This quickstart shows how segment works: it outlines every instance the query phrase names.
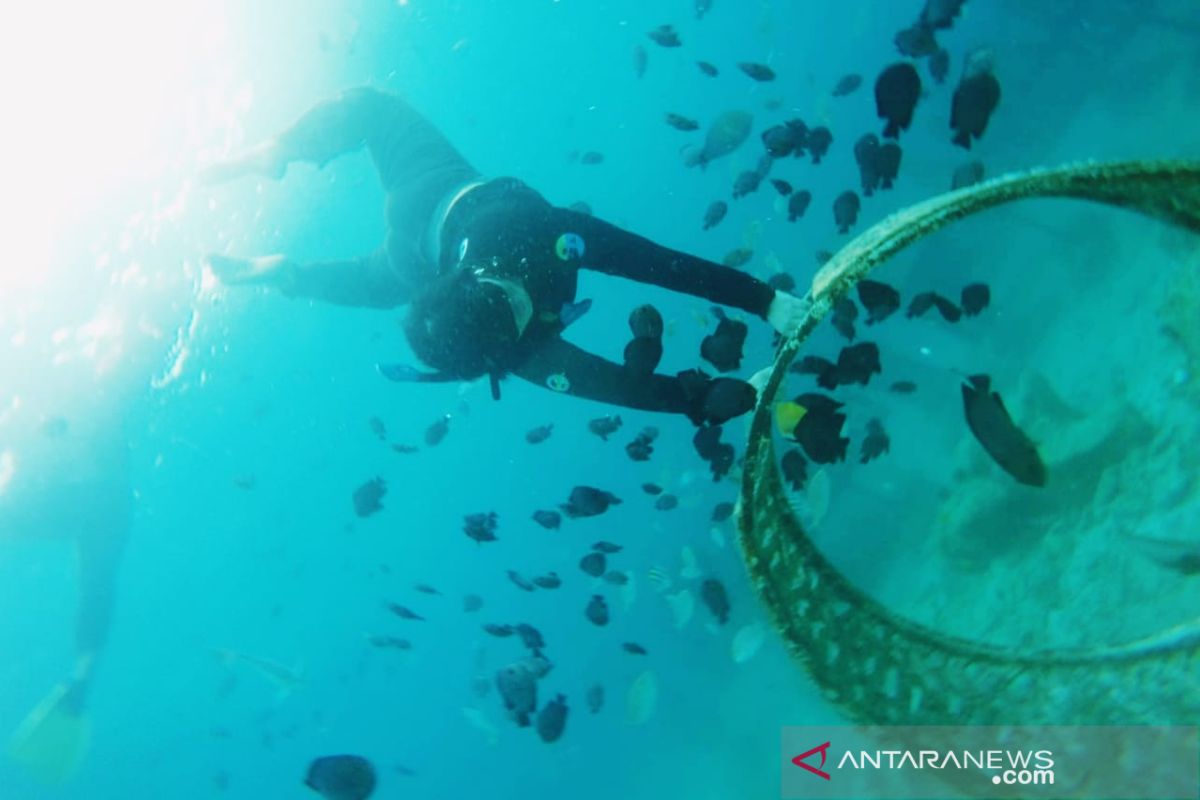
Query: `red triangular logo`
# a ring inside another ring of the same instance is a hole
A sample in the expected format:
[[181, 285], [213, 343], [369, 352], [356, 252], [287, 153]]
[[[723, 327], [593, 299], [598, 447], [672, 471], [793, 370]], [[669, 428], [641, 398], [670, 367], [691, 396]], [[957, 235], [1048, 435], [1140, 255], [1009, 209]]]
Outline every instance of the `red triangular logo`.
[[814, 767], [804, 762], [806, 759], [820, 752], [820, 767], [823, 767], [826, 761], [826, 752], [832, 743], [828, 742], [813, 748], [791, 759], [793, 764], [814, 774], [826, 780], [831, 780], [830, 774], [817, 767]]

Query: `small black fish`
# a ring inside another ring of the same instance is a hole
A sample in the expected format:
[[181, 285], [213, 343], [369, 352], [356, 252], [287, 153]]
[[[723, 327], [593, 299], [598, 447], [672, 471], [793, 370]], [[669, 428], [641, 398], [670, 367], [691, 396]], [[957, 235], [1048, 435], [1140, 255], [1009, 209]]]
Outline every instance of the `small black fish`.
[[761, 183], [763, 175], [757, 170], [745, 170], [736, 177], [732, 191], [732, 195], [735, 200], [756, 191]]
[[636, 308], [631, 312], [628, 323], [634, 338], [625, 347], [623, 356], [625, 367], [641, 375], [648, 375], [654, 372], [663, 355], [662, 333], [663, 329], [663, 321], [660, 313], [651, 305], [645, 304]]
[[849, 341], [853, 341], [856, 335], [855, 324], [858, 314], [858, 307], [849, 297], [843, 297], [834, 304], [831, 322], [836, 330]]
[[868, 279], [863, 279], [858, 282], [856, 286], [858, 298], [867, 312], [867, 326], [883, 321], [900, 308], [900, 294], [896, 289], [885, 283]]
[[844, 97], [856, 91], [862, 85], [862, 75], [855, 73], [851, 73], [840, 78], [833, 88], [832, 93], [834, 97]]
[[966, 0], [926, 0], [919, 18], [920, 23], [932, 29], [947, 29], [951, 27], [954, 19], [959, 15]]
[[810, 354], [804, 356], [798, 361], [792, 364], [788, 371], [797, 374], [808, 374], [820, 376], [832, 371], [836, 369], [836, 364], [832, 361], [823, 357]]
[[558, 512], [551, 510], [536, 510], [532, 515], [532, 519], [539, 525], [548, 530], [556, 530], [561, 526], [562, 517]]
[[614, 554], [621, 551], [623, 547], [617, 544], [601, 540], [592, 545], [592, 549], [597, 552], [608, 554]]
[[708, 230], [714, 227], [724, 219], [728, 210], [728, 205], [723, 201], [713, 201], [706, 210], [703, 218], [702, 229]]
[[371, 646], [381, 649], [388, 649], [409, 650], [413, 647], [409, 640], [392, 636], [371, 636], [368, 641]]
[[841, 436], [841, 431], [846, 419], [845, 414], [839, 411], [841, 404], [828, 397], [814, 393], [807, 393], [799, 396], [795, 401], [805, 408], [806, 412], [796, 425], [793, 435], [809, 459], [819, 464], [824, 464], [843, 461], [850, 439]]
[[693, 438], [693, 445], [700, 458], [707, 461], [715, 457], [719, 449], [722, 430], [721, 426], [709, 426], [698, 429]]
[[598, 684], [593, 684], [588, 690], [586, 694], [586, 701], [590, 712], [594, 714], [599, 712], [602, 708], [604, 703], [604, 690], [602, 685]]
[[473, 513], [465, 516], [463, 530], [466, 535], [477, 542], [496, 541], [495, 533], [498, 523], [498, 516], [496, 512]]
[[399, 604], [388, 602], [385, 607], [391, 612], [402, 619], [416, 621], [424, 621], [425, 618], [408, 608]]
[[974, 185], [982, 181], [985, 173], [985, 167], [981, 161], [975, 160], [957, 167], [952, 175], [951, 188], [955, 190]]
[[379, 417], [374, 416], [369, 419], [368, 424], [373, 434], [380, 440], [386, 440], [387, 437], [385, 424]]
[[629, 317], [628, 322], [632, 335], [639, 338], [658, 338], [662, 336], [664, 326], [662, 317], [655, 307], [649, 304], [644, 304], [634, 308]]
[[483, 600], [479, 595], [473, 594], [466, 594], [462, 600], [462, 608], [465, 613], [473, 613], [480, 610], [483, 605]]
[[884, 138], [896, 139], [901, 131], [907, 129], [911, 123], [913, 112], [921, 91], [921, 79], [915, 68], [906, 61], [890, 66], [881, 73], [875, 84], [875, 97], [878, 117], [888, 121], [883, 133]]
[[926, 291], [914, 295], [906, 311], [906, 318], [920, 318], [933, 307], [936, 293], [931, 291]]
[[655, 508], [660, 511], [673, 510], [678, 506], [678, 499], [675, 495], [669, 494], [663, 494], [656, 499]]
[[607, 442], [609, 436], [619, 430], [623, 423], [622, 418], [618, 415], [608, 415], [589, 420], [588, 427], [589, 431], [603, 440]]
[[697, 121], [675, 113], [665, 113], [665, 119], [666, 123], [673, 128], [681, 131], [688, 132], [698, 130], [700, 126]]
[[710, 77], [714, 77], [718, 76], [719, 72], [717, 68], [709, 62], [701, 61], [697, 61], [696, 64], [700, 71], [705, 75]]
[[632, 441], [627, 444], [625, 448], [627, 454], [631, 460], [640, 462], [647, 461], [653, 453], [653, 442], [655, 437], [650, 435], [643, 431]]
[[789, 222], [793, 222], [804, 216], [807, 209], [811, 202], [812, 196], [808, 190], [803, 190], [793, 193], [789, 199], [787, 210]]
[[844, 404], [831, 397], [818, 393], [805, 393], [797, 397], [795, 401], [805, 407], [809, 412], [820, 413], [830, 413], [838, 411]]
[[328, 800], [366, 800], [372, 793], [376, 785], [376, 774], [373, 765], [365, 758], [355, 755], [336, 755], [317, 758], [310, 763], [304, 782], [306, 786]]
[[781, 158], [791, 155], [798, 157], [804, 153], [809, 137], [809, 129], [803, 121], [797, 118], [768, 128], [760, 136], [768, 155], [772, 158]]
[[701, 19], [712, 9], [712, 0], [694, 0], [693, 5], [697, 21]]
[[597, 151], [588, 151], [583, 154], [580, 159], [580, 163], [587, 165], [597, 165], [601, 163], [605, 160], [605, 156], [601, 153]]
[[383, 478], [378, 477], [364, 483], [353, 492], [352, 501], [355, 512], [358, 517], [365, 518], [383, 509], [382, 500], [387, 492], [387, 485]]
[[715, 332], [705, 337], [701, 345], [701, 357], [710, 363], [720, 372], [729, 372], [740, 368], [744, 344], [749, 329], [745, 323], [729, 318], [722, 309], [714, 307], [713, 312], [719, 320]]
[[648, 651], [642, 646], [634, 642], [626, 642], [622, 644], [622, 649], [626, 652], [636, 655], [647, 655]]
[[727, 624], [731, 608], [726, 590], [723, 584], [717, 578], [708, 578], [702, 583], [700, 592], [701, 600], [721, 625]]
[[645, 75], [648, 62], [648, 55], [646, 49], [639, 44], [634, 46], [633, 51], [633, 63], [635, 76], [640, 79]]
[[814, 252], [814, 258], [818, 266], [822, 266], [832, 259], [833, 253], [827, 250], [821, 249]]
[[739, 62], [737, 65], [746, 75], [756, 81], [763, 82], [767, 82], [775, 80], [776, 76], [775, 72], [769, 67], [760, 63], [750, 62]]
[[953, 94], [950, 127], [956, 132], [952, 139], [953, 143], [970, 150], [972, 138], [979, 139], [986, 130], [991, 115], [999, 103], [1001, 92], [999, 83], [990, 71], [984, 71], [963, 79]]
[[793, 188], [791, 184], [784, 180], [776, 178], [769, 180], [773, 188], [775, 188], [779, 195], [786, 197], [792, 194]]
[[950, 54], [944, 47], [939, 49], [929, 57], [927, 64], [930, 75], [938, 85], [944, 84], [949, 73], [950, 65]]
[[510, 569], [506, 571], [507, 578], [522, 591], [531, 592], [535, 591], [537, 587], [514, 570]]
[[663, 24], [654, 29], [647, 34], [650, 39], [660, 46], [667, 48], [679, 47], [682, 43], [677, 33], [672, 25], [668, 24]]
[[990, 300], [990, 291], [988, 285], [981, 283], [973, 283], [966, 286], [961, 290], [960, 301], [962, 312], [968, 317], [976, 316], [989, 306]]
[[856, 224], [861, 204], [858, 195], [850, 189], [837, 196], [833, 205], [834, 218], [840, 234], [848, 234], [850, 227]]
[[951, 323], [957, 323], [961, 318], [962, 314], [961, 309], [951, 301], [940, 295], [934, 293], [932, 299], [933, 306], [937, 309], [944, 320]]
[[449, 430], [449, 425], [451, 418], [450, 414], [445, 414], [442, 418], [431, 424], [424, 432], [424, 440], [427, 446], [433, 447], [439, 444], [446, 436]]
[[789, 274], [785, 272], [779, 272], [772, 275], [767, 279], [766, 283], [774, 289], [781, 292], [791, 292], [796, 288], [797, 284], [794, 278]]
[[734, 509], [734, 504], [729, 502], [720, 502], [714, 508], [710, 518], [712, 522], [722, 522], [728, 519], [732, 516]]
[[826, 155], [833, 141], [833, 135], [826, 126], [819, 126], [809, 130], [806, 141], [807, 149], [811, 156], [811, 160], [814, 165], [821, 163], [822, 158]]
[[593, 551], [582, 558], [579, 563], [579, 568], [586, 574], [592, 577], [599, 577], [603, 575], [607, 568], [607, 561], [603, 552]]
[[[866, 386], [872, 375], [881, 373], [880, 352], [878, 346], [871, 342], [863, 342], [846, 346], [841, 351], [835, 368], [837, 385], [848, 385], [854, 383]], [[825, 387], [831, 389], [837, 387]]]
[[553, 424], [544, 424], [531, 429], [525, 433], [525, 440], [531, 444], [538, 444], [544, 442], [551, 436], [553, 429]]
[[902, 158], [902, 150], [896, 142], [888, 142], [881, 145], [877, 154], [876, 165], [881, 189], [887, 190], [893, 187], [898, 174]]
[[878, 162], [879, 154], [879, 139], [873, 134], [864, 134], [854, 145], [854, 156], [860, 172], [860, 184], [864, 196], [872, 196], [881, 179]]
[[865, 464], [881, 455], [889, 452], [890, 446], [890, 440], [879, 420], [874, 418], [867, 422], [867, 434], [861, 443], [860, 456], [860, 463]]
[[565, 696], [560, 693], [543, 707], [537, 716], [536, 727], [539, 736], [545, 743], [552, 743], [560, 738], [564, 730], [568, 713]]
[[514, 628], [516, 634], [521, 638], [523, 646], [536, 652], [545, 648], [545, 642], [541, 633], [534, 627], [526, 623], [519, 623]]
[[418, 452], [418, 447], [402, 443], [395, 443], [391, 445], [391, 449], [395, 452], [402, 454], [409, 454]]
[[607, 625], [609, 621], [609, 614], [608, 607], [604, 599], [601, 595], [593, 595], [585, 609], [585, 617], [593, 624], [601, 627]]
[[736, 268], [743, 266], [750, 261], [753, 256], [753, 250], [748, 248], [737, 248], [727, 253], [722, 260], [722, 264], [727, 267]]
[[892, 382], [889, 388], [892, 391], [899, 394], [909, 394], [914, 393], [917, 389], [917, 385], [915, 382], [904, 380]]
[[614, 585], [622, 586], [627, 584], [629, 580], [627, 573], [616, 570], [609, 570], [601, 577], [605, 582]]
[[571, 518], [579, 518], [595, 516], [604, 513], [611, 505], [619, 505], [622, 501], [610, 492], [587, 486], [577, 486], [572, 489], [568, 502], [559, 506]]
[[657, 484], [651, 483], [643, 483], [642, 488], [645, 493], [654, 496], [662, 494], [663, 488]]
[[424, 594], [435, 596], [440, 596], [441, 592], [437, 588], [427, 584], [419, 583], [414, 586], [415, 590]]
[[507, 638], [514, 634], [514, 629], [511, 625], [490, 623], [483, 626], [483, 630], [490, 635], [499, 638]]
[[791, 448], [781, 457], [780, 468], [785, 481], [791, 485], [793, 491], [802, 491], [807, 481], [807, 463], [799, 449]]
[[1047, 471], [1034, 443], [1018, 428], [1009, 415], [998, 393], [991, 390], [989, 375], [970, 376], [969, 383], [962, 384], [962, 392], [965, 416], [971, 432], [997, 464], [1020, 483], [1036, 487], [1045, 487], [1047, 480]]
[[584, 201], [577, 201], [567, 206], [568, 209], [572, 211], [590, 216], [593, 216], [593, 210], [590, 204]]
[[916, 59], [932, 56], [940, 49], [934, 31], [918, 21], [911, 26], [898, 32], [893, 39], [894, 44], [901, 55]]
[[561, 588], [562, 582], [557, 573], [552, 571], [544, 575], [535, 577], [531, 580], [538, 588], [550, 590]]

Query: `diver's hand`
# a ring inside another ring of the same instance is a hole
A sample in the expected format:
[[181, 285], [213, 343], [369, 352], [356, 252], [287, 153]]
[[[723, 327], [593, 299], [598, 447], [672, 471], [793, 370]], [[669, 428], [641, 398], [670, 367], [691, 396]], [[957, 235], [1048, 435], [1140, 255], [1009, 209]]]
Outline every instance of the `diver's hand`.
[[212, 254], [205, 256], [205, 262], [219, 280], [228, 285], [268, 286], [286, 290], [292, 281], [293, 265], [284, 255], [272, 255], [248, 258], [242, 258]]
[[785, 336], [789, 335], [802, 323], [809, 311], [811, 304], [807, 298], [801, 298], [777, 290], [767, 312], [767, 320], [777, 332]]
[[253, 175], [274, 179], [281, 179], [286, 171], [287, 163], [276, 140], [268, 140], [237, 156], [215, 162], [201, 169], [197, 177], [201, 183], [209, 185], [218, 185], [241, 177]]

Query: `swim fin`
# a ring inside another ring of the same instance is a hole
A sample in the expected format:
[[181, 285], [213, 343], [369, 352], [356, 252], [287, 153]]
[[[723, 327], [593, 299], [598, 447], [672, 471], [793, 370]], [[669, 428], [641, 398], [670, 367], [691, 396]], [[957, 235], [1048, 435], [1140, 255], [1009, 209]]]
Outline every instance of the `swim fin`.
[[35, 777], [48, 784], [61, 784], [70, 779], [78, 769], [90, 744], [91, 724], [85, 712], [80, 708], [74, 691], [76, 683], [60, 683], [28, 714], [11, 737], [7, 749], [9, 756], [26, 767]]

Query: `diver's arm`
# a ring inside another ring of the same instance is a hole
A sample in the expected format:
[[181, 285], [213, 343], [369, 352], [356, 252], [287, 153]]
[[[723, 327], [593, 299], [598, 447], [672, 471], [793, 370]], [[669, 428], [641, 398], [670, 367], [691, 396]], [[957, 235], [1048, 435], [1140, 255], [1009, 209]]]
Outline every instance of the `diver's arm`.
[[583, 268], [629, 279], [704, 298], [718, 304], [738, 308], [766, 319], [776, 293], [771, 286], [744, 272], [661, 246], [647, 239], [591, 216], [564, 209], [556, 209], [554, 224], [563, 231], [579, 234], [584, 240]]
[[684, 414], [696, 424], [719, 424], [751, 409], [754, 400], [732, 407], [717, 408], [708, 402], [712, 397], [712, 387], [742, 382], [724, 378], [712, 380], [697, 371], [693, 372], [694, 381], [684, 380], [684, 374], [674, 377], [653, 373], [640, 373], [584, 350], [558, 337], [553, 337], [537, 346], [513, 371], [517, 376], [532, 383], [564, 393], [609, 404], [640, 410]]
[[207, 263], [221, 282], [232, 285], [255, 285], [273, 288], [286, 296], [321, 300], [333, 304], [356, 307], [391, 308], [408, 301], [409, 291], [392, 266], [386, 247], [381, 247], [369, 255], [349, 260], [314, 262], [297, 262], [280, 255], [244, 258], [215, 255], [206, 256]]

